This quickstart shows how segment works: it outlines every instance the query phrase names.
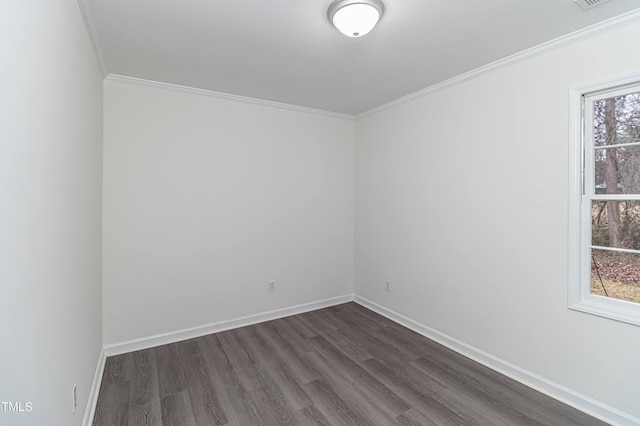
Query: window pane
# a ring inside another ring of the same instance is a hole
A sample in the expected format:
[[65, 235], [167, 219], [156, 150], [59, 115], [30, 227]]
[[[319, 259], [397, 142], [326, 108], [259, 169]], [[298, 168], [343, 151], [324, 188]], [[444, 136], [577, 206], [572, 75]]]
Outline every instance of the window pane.
[[595, 165], [595, 190], [596, 194], [640, 194], [640, 146], [629, 146], [625, 147], [596, 149], [594, 153]]
[[592, 201], [592, 245], [598, 246], [640, 250], [640, 201], [634, 201], [626, 200], [624, 201]]
[[640, 303], [640, 255], [629, 253], [623, 253], [600, 250], [592, 250], [591, 273], [591, 293], [602, 296], [633, 302]]
[[640, 134], [640, 92], [634, 92], [625, 95], [594, 101], [594, 146], [601, 146], [637, 142]]

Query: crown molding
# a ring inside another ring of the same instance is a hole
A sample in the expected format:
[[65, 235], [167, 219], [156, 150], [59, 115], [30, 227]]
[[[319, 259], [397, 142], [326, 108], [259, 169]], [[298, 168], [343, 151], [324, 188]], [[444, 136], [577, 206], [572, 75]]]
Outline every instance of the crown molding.
[[95, 56], [103, 78], [107, 76], [106, 67], [100, 45], [97, 31], [95, 23], [94, 14], [89, 2], [89, 0], [77, 0], [78, 5], [84, 22], [85, 28], [94, 51]]
[[280, 109], [338, 118], [354, 121], [356, 117], [351, 115], [313, 108], [271, 101], [248, 97], [192, 87], [144, 79], [113, 74], [107, 74], [104, 80], [162, 89], [197, 95], [206, 96], [224, 100]]
[[448, 88], [497, 70], [541, 55], [617, 29], [640, 21], [640, 8], [634, 10], [574, 32], [557, 38], [498, 60], [470, 71], [396, 99], [356, 115], [356, 120], [384, 111], [413, 100]]

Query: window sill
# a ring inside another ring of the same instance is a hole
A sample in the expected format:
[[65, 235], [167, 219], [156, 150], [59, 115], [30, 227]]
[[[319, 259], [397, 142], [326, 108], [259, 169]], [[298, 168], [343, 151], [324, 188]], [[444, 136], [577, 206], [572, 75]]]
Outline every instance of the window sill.
[[622, 300], [606, 298], [604, 296], [590, 295], [583, 299], [569, 304], [569, 309], [583, 312], [634, 325], [640, 326], [640, 307], [637, 303], [629, 302]]

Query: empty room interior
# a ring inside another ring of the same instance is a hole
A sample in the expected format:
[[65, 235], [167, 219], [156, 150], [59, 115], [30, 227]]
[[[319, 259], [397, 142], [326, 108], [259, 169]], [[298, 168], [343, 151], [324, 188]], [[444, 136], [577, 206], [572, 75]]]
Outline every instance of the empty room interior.
[[[0, 186], [0, 425], [183, 424], [517, 424], [640, 424], [640, 299], [613, 294], [600, 256], [631, 258], [639, 253], [640, 230], [638, 202], [640, 114], [633, 108], [640, 92], [640, 5], [637, 0], [501, 0], [452, 2], [445, 0], [245, 0], [232, 2], [189, 0], [36, 0], [4, 2], [1, 9]], [[376, 15], [368, 29], [341, 29], [342, 19], [356, 5]], [[602, 111], [602, 129], [616, 128], [608, 148], [598, 145], [598, 111]], [[623, 268], [631, 294], [640, 284], [633, 260]], [[617, 116], [613, 108], [624, 101], [628, 107]]]

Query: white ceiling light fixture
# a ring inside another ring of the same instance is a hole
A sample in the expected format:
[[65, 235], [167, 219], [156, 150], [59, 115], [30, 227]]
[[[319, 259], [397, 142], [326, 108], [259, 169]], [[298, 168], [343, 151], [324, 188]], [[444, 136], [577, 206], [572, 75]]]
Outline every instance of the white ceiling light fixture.
[[349, 37], [355, 38], [364, 36], [371, 31], [382, 17], [384, 12], [384, 5], [381, 0], [335, 0], [329, 7], [327, 13], [329, 20], [340, 32]]

